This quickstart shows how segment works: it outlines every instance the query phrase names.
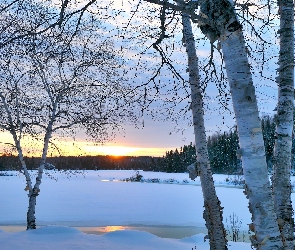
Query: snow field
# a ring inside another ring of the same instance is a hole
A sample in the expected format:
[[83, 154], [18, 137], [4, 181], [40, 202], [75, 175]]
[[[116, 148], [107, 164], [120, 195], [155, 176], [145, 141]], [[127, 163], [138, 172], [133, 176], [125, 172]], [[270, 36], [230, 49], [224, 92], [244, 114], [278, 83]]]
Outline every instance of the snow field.
[[[206, 232], [203, 216], [203, 199], [199, 179], [191, 181], [186, 173], [174, 173], [140, 172], [144, 179], [159, 178], [161, 183], [149, 183], [145, 182], [135, 183], [119, 181], [135, 174], [135, 171], [89, 171], [82, 174], [70, 176], [59, 171], [53, 175], [58, 181], [52, 179], [45, 175], [41, 187], [41, 192], [37, 199], [36, 213], [37, 225], [46, 226], [35, 230], [10, 233], [0, 231], [1, 249], [18, 249], [18, 244], [22, 246], [33, 246], [37, 248], [42, 245], [48, 245], [48, 249], [108, 249], [146, 249], [191, 249], [195, 246], [199, 249], [209, 249], [208, 240], [204, 242], [204, 235], [200, 234], [182, 239], [175, 239], [161, 238], [147, 232], [129, 230], [112, 232], [101, 235], [91, 235], [83, 233], [76, 229], [60, 226], [86, 227], [93, 226], [159, 226], [197, 227]], [[16, 176], [1, 176], [0, 225], [25, 225], [26, 221], [27, 197], [24, 190], [25, 186], [24, 178], [21, 174]], [[217, 186], [216, 190], [224, 210], [224, 221], [226, 229], [230, 228], [229, 218], [234, 213], [242, 223], [239, 231], [247, 231], [251, 216], [247, 208], [248, 203], [242, 189], [237, 187], [233, 188], [221, 187], [222, 186], [230, 186], [225, 180], [227, 175], [214, 175], [214, 179]], [[250, 249], [250, 243], [230, 243], [230, 249]]]

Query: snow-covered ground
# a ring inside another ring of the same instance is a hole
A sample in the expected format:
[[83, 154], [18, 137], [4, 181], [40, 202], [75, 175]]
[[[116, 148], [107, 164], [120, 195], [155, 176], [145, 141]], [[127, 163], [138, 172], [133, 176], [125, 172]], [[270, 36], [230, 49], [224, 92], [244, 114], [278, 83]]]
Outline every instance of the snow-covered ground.
[[[20, 228], [21, 232], [5, 232], [20, 226], [25, 226], [26, 221], [27, 197], [24, 190], [25, 186], [24, 176], [12, 172], [13, 176], [0, 176], [0, 216], [0, 230], [0, 235], [1, 249], [39, 249], [42, 245], [42, 249], [189, 249], [209, 249], [208, 240], [204, 243], [204, 235], [206, 231], [203, 218], [203, 199], [199, 179], [192, 181], [188, 179], [188, 174], [161, 173], [139, 171], [146, 181], [140, 183], [119, 181], [131, 177], [136, 171], [129, 171], [89, 171], [77, 175], [58, 172], [53, 174], [53, 179], [45, 174], [41, 187], [41, 192], [37, 199], [36, 213], [37, 223], [41, 228], [31, 231], [27, 231]], [[244, 236], [248, 238], [247, 231], [249, 222], [251, 223], [246, 198], [241, 187], [230, 184], [225, 180], [229, 177], [225, 175], [214, 175], [217, 193], [224, 209], [224, 221], [226, 229], [230, 228], [230, 218], [234, 213], [241, 225], [240, 232], [245, 231]], [[190, 228], [192, 232], [200, 232], [195, 235], [190, 234], [189, 229], [187, 235], [173, 236], [168, 233], [170, 228], [180, 231]], [[230, 249], [251, 249], [250, 244], [241, 242], [236, 243], [230, 242]], [[106, 233], [100, 235], [86, 234], [77, 229], [70, 227], [84, 227], [84, 231], [98, 231], [104, 228]], [[156, 232], [155, 228], [162, 232], [155, 235], [150, 233]], [[159, 183], [150, 183], [151, 179]], [[8, 224], [16, 227], [9, 228]], [[244, 233], [240, 233], [241, 239]]]

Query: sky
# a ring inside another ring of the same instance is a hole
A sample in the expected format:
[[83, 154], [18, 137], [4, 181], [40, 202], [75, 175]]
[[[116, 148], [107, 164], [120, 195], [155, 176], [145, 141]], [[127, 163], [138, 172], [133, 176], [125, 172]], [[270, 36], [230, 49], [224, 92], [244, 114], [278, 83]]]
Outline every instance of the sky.
[[[86, 138], [85, 134], [79, 132], [74, 141], [70, 138], [62, 138], [56, 141], [62, 155], [129, 155], [138, 156], [142, 155], [157, 156], [164, 156], [165, 152], [194, 142], [193, 128], [190, 123], [191, 117], [190, 111], [183, 114], [181, 110], [186, 110], [190, 100], [186, 98], [175, 107], [165, 103], [165, 99], [171, 100], [175, 94], [172, 89], [177, 87], [178, 99], [186, 95], [185, 91], [181, 89], [182, 81], [175, 81], [169, 68], [164, 67], [156, 79], [161, 87], [162, 96], [154, 96], [152, 85], [148, 85], [150, 98], [156, 98], [150, 109], [145, 110], [143, 114], [139, 114], [137, 126], [129, 124], [123, 124], [124, 131], [118, 133], [115, 139], [102, 145], [95, 145]], [[118, 48], [122, 46], [126, 61], [127, 75], [130, 79], [130, 84], [140, 85], [148, 82], [158, 68], [161, 59], [155, 50], [148, 49], [157, 38], [155, 34], [158, 30], [159, 24], [158, 13], [143, 15], [146, 10], [146, 5], [140, 5], [137, 13], [133, 16], [132, 12], [136, 7], [135, 2], [115, 1], [111, 13], [121, 10], [125, 11], [113, 18], [108, 18], [105, 22], [106, 31], [103, 35], [106, 38], [112, 38]], [[219, 102], [218, 91], [214, 82], [209, 80], [204, 97], [205, 105], [205, 124], [207, 136], [232, 129], [235, 123], [230, 99], [225, 110]], [[251, 35], [251, 31], [245, 27], [245, 34], [248, 40], [253, 40], [250, 49], [255, 52], [249, 57], [254, 73], [253, 77], [261, 115], [272, 114], [275, 107], [276, 86], [275, 82], [265, 79], [261, 79], [257, 73], [261, 67], [259, 60], [254, 61], [250, 57], [256, 57], [255, 51], [259, 50], [260, 44]], [[163, 48], [168, 48], [167, 53], [175, 68], [183, 78], [187, 80], [185, 51], [181, 45], [181, 28], [179, 23], [173, 37], [163, 43]], [[197, 44], [197, 54], [200, 59], [200, 64], [204, 65], [210, 54], [210, 46], [200, 40]], [[42, 139], [30, 143], [24, 138], [24, 147], [27, 154], [32, 155], [40, 154], [41, 143]], [[268, 77], [274, 78], [275, 57], [266, 64], [262, 73]], [[10, 134], [0, 133], [0, 139], [2, 143], [12, 142]], [[278, 47], [274, 45], [267, 51], [266, 56], [270, 59]], [[196, 38], [203, 37], [198, 29], [194, 24], [194, 33]], [[142, 32], [150, 33], [151, 39], [141, 36]], [[215, 52], [216, 65], [219, 66], [220, 59]], [[48, 155], [58, 155], [57, 150], [51, 150]], [[168, 107], [172, 114], [168, 113], [163, 107]], [[207, 75], [200, 71], [203, 78]], [[146, 50], [145, 54], [139, 53]], [[141, 66], [136, 66], [139, 62]], [[155, 118], [151, 118], [151, 113]], [[2, 152], [6, 151], [2, 147]]]
[[[251, 28], [244, 23], [244, 33], [249, 46], [249, 58], [252, 68], [254, 84], [256, 88], [256, 94], [258, 101], [260, 115], [274, 115], [273, 111], [276, 105], [277, 86], [274, 80], [275, 75], [277, 48], [277, 38], [274, 31], [278, 26], [275, 20], [271, 22], [272, 28], [264, 28], [257, 22], [257, 30], [266, 41], [272, 41], [267, 45], [268, 49], [264, 54], [264, 61], [262, 64], [262, 55], [255, 52], [261, 50], [262, 43], [253, 34]], [[120, 134], [116, 140], [117, 144], [130, 147], [153, 148], [157, 149], [158, 155], [163, 155], [165, 148], [175, 149], [194, 141], [193, 128], [190, 123], [191, 117], [191, 112], [189, 111], [182, 117], [178, 117], [176, 121], [159, 119], [155, 121], [148, 114], [144, 116], [145, 126], [135, 130], [132, 126], [126, 127], [126, 133], [123, 138]], [[209, 80], [204, 99], [205, 105], [205, 125], [208, 137], [214, 133], [218, 133], [231, 130], [235, 124], [231, 101], [228, 101], [227, 107], [230, 111], [224, 109], [217, 99], [219, 94], [215, 82]], [[182, 37], [180, 28], [174, 32], [175, 36], [171, 39], [164, 43], [163, 48], [168, 45], [168, 53], [174, 66], [183, 77], [187, 79], [186, 67], [187, 61], [184, 48], [180, 45]], [[210, 54], [210, 46], [200, 40], [197, 44], [197, 54], [200, 60], [200, 65], [204, 65]], [[140, 13], [131, 19], [128, 29], [122, 29], [125, 37], [125, 41], [129, 42], [126, 37], [131, 36], [127, 31], [136, 30], [137, 25], [148, 20], [141, 20]], [[172, 77], [171, 71], [166, 68], [161, 72], [161, 82], [172, 84], [170, 81]], [[142, 71], [140, 77], [135, 80], [145, 82], [151, 76], [146, 72]], [[133, 48], [138, 46], [134, 40], [130, 39], [131, 41], [128, 46], [129, 54], [135, 53]], [[126, 1], [122, 1], [121, 6], [118, 3], [118, 10], [122, 6], [128, 10], [134, 10], [134, 3], [131, 7]], [[178, 111], [190, 102], [186, 99], [175, 108], [175, 118]], [[193, 26], [195, 38], [203, 37], [195, 23]], [[141, 45], [140, 50], [142, 51], [157, 39], [154, 38]], [[154, 19], [150, 18], [153, 22], [148, 23], [151, 27], [160, 27], [156, 21], [159, 14], [156, 14]], [[154, 55], [147, 59], [149, 66], [153, 65], [157, 65]], [[126, 13], [126, 17], [120, 19], [119, 26], [126, 27], [126, 18], [131, 16]], [[215, 57], [217, 68], [221, 60], [215, 49]], [[171, 43], [175, 43], [176, 45], [172, 53]], [[145, 10], [138, 7], [138, 13]], [[200, 71], [204, 79], [205, 76], [204, 72]], [[263, 78], [258, 72], [262, 70]], [[161, 104], [155, 108], [161, 109]], [[150, 54], [155, 53], [155, 51], [151, 51]], [[182, 84], [178, 81], [178, 85]], [[253, 11], [256, 11], [253, 6]]]

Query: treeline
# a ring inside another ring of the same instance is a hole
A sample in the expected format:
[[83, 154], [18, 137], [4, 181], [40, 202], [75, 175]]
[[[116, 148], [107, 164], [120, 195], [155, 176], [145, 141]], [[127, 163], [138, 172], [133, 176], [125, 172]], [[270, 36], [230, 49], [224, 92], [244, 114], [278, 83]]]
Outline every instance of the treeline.
[[[227, 174], [238, 173], [242, 172], [241, 160], [237, 156], [237, 149], [239, 149], [239, 140], [237, 130], [233, 129], [232, 131], [214, 134], [208, 138], [207, 143], [210, 163], [213, 173], [223, 173]], [[166, 152], [166, 155], [158, 161], [158, 165], [157, 167], [159, 171], [170, 172], [185, 172], [187, 166], [196, 161], [195, 146], [191, 144], [184, 147]], [[275, 140], [275, 122], [273, 117], [266, 116], [261, 119], [261, 121], [263, 136], [265, 147], [265, 151], [268, 168], [272, 170], [273, 152]], [[295, 155], [295, 143], [293, 138], [292, 155]], [[295, 167], [295, 158], [292, 162], [292, 167]]]
[[[46, 163], [52, 164], [58, 170], [74, 170], [78, 169], [91, 170], [128, 170], [132, 169], [136, 170], [139, 169], [147, 171], [153, 171], [157, 157], [144, 156], [135, 157], [131, 156], [102, 156], [70, 156], [48, 157]], [[2, 155], [0, 158], [0, 170], [4, 171], [13, 170], [20, 170], [20, 165], [19, 160], [17, 156], [7, 155]], [[29, 170], [37, 169], [41, 158], [35, 157], [25, 157], [25, 161]]]
[[161, 158], [158, 158], [156, 162], [155, 163], [155, 168], [154, 166], [155, 171], [168, 172], [168, 173], [177, 172], [186, 172], [188, 166], [196, 161], [196, 151], [195, 146], [191, 144], [189, 145], [185, 145], [178, 150], [178, 149], [167, 151], [165, 155]]
[[[238, 138], [236, 130], [228, 132], [225, 132], [221, 134], [215, 134], [209, 137], [207, 141], [209, 158], [211, 167], [214, 173], [233, 173], [241, 171], [241, 161], [237, 159], [236, 152], [238, 148]], [[189, 145], [185, 145], [178, 150], [178, 149], [167, 151], [165, 156], [161, 159], [158, 160], [157, 170], [165, 172], [186, 172], [188, 166], [196, 161], [196, 150], [195, 145], [191, 144]]]

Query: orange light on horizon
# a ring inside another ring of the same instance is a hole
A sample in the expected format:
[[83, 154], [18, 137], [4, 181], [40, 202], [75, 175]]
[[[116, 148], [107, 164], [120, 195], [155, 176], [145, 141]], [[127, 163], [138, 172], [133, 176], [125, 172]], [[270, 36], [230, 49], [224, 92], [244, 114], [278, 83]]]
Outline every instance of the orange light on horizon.
[[136, 147], [127, 146], [101, 145], [103, 146], [97, 145], [89, 145], [89, 144], [82, 147], [82, 150], [88, 155], [101, 155], [122, 156], [148, 156], [161, 157], [166, 154], [164, 153], [169, 150], [170, 152], [171, 148], [160, 148], [140, 147], [142, 148]]
[[[95, 156], [99, 155], [122, 156], [147, 156], [162, 157], [165, 153], [167, 151], [171, 150], [171, 148], [143, 147], [135, 147], [129, 146], [119, 145], [112, 143], [107, 143], [103, 145], [93, 145], [86, 141], [75, 141], [71, 139], [63, 138], [58, 139], [54, 140], [54, 145], [50, 144], [47, 156], [49, 157], [52, 156]], [[26, 137], [22, 140], [22, 144], [24, 156], [35, 157], [40, 157], [42, 152], [42, 144], [43, 140], [40, 139], [38, 140]], [[10, 134], [5, 133], [0, 133], [1, 142], [0, 145], [0, 154], [9, 154], [7, 147], [3, 142], [8, 143], [6, 142], [13, 143], [12, 139]], [[13, 155], [17, 155], [17, 152], [13, 150]]]
[[117, 156], [121, 156], [134, 155], [138, 150], [137, 148], [120, 146], [99, 146], [91, 145], [87, 145], [83, 147], [83, 151], [87, 152], [91, 154], [96, 154]]
[[120, 230], [124, 230], [128, 229], [128, 226], [107, 226], [101, 231], [105, 233], [112, 232]]

